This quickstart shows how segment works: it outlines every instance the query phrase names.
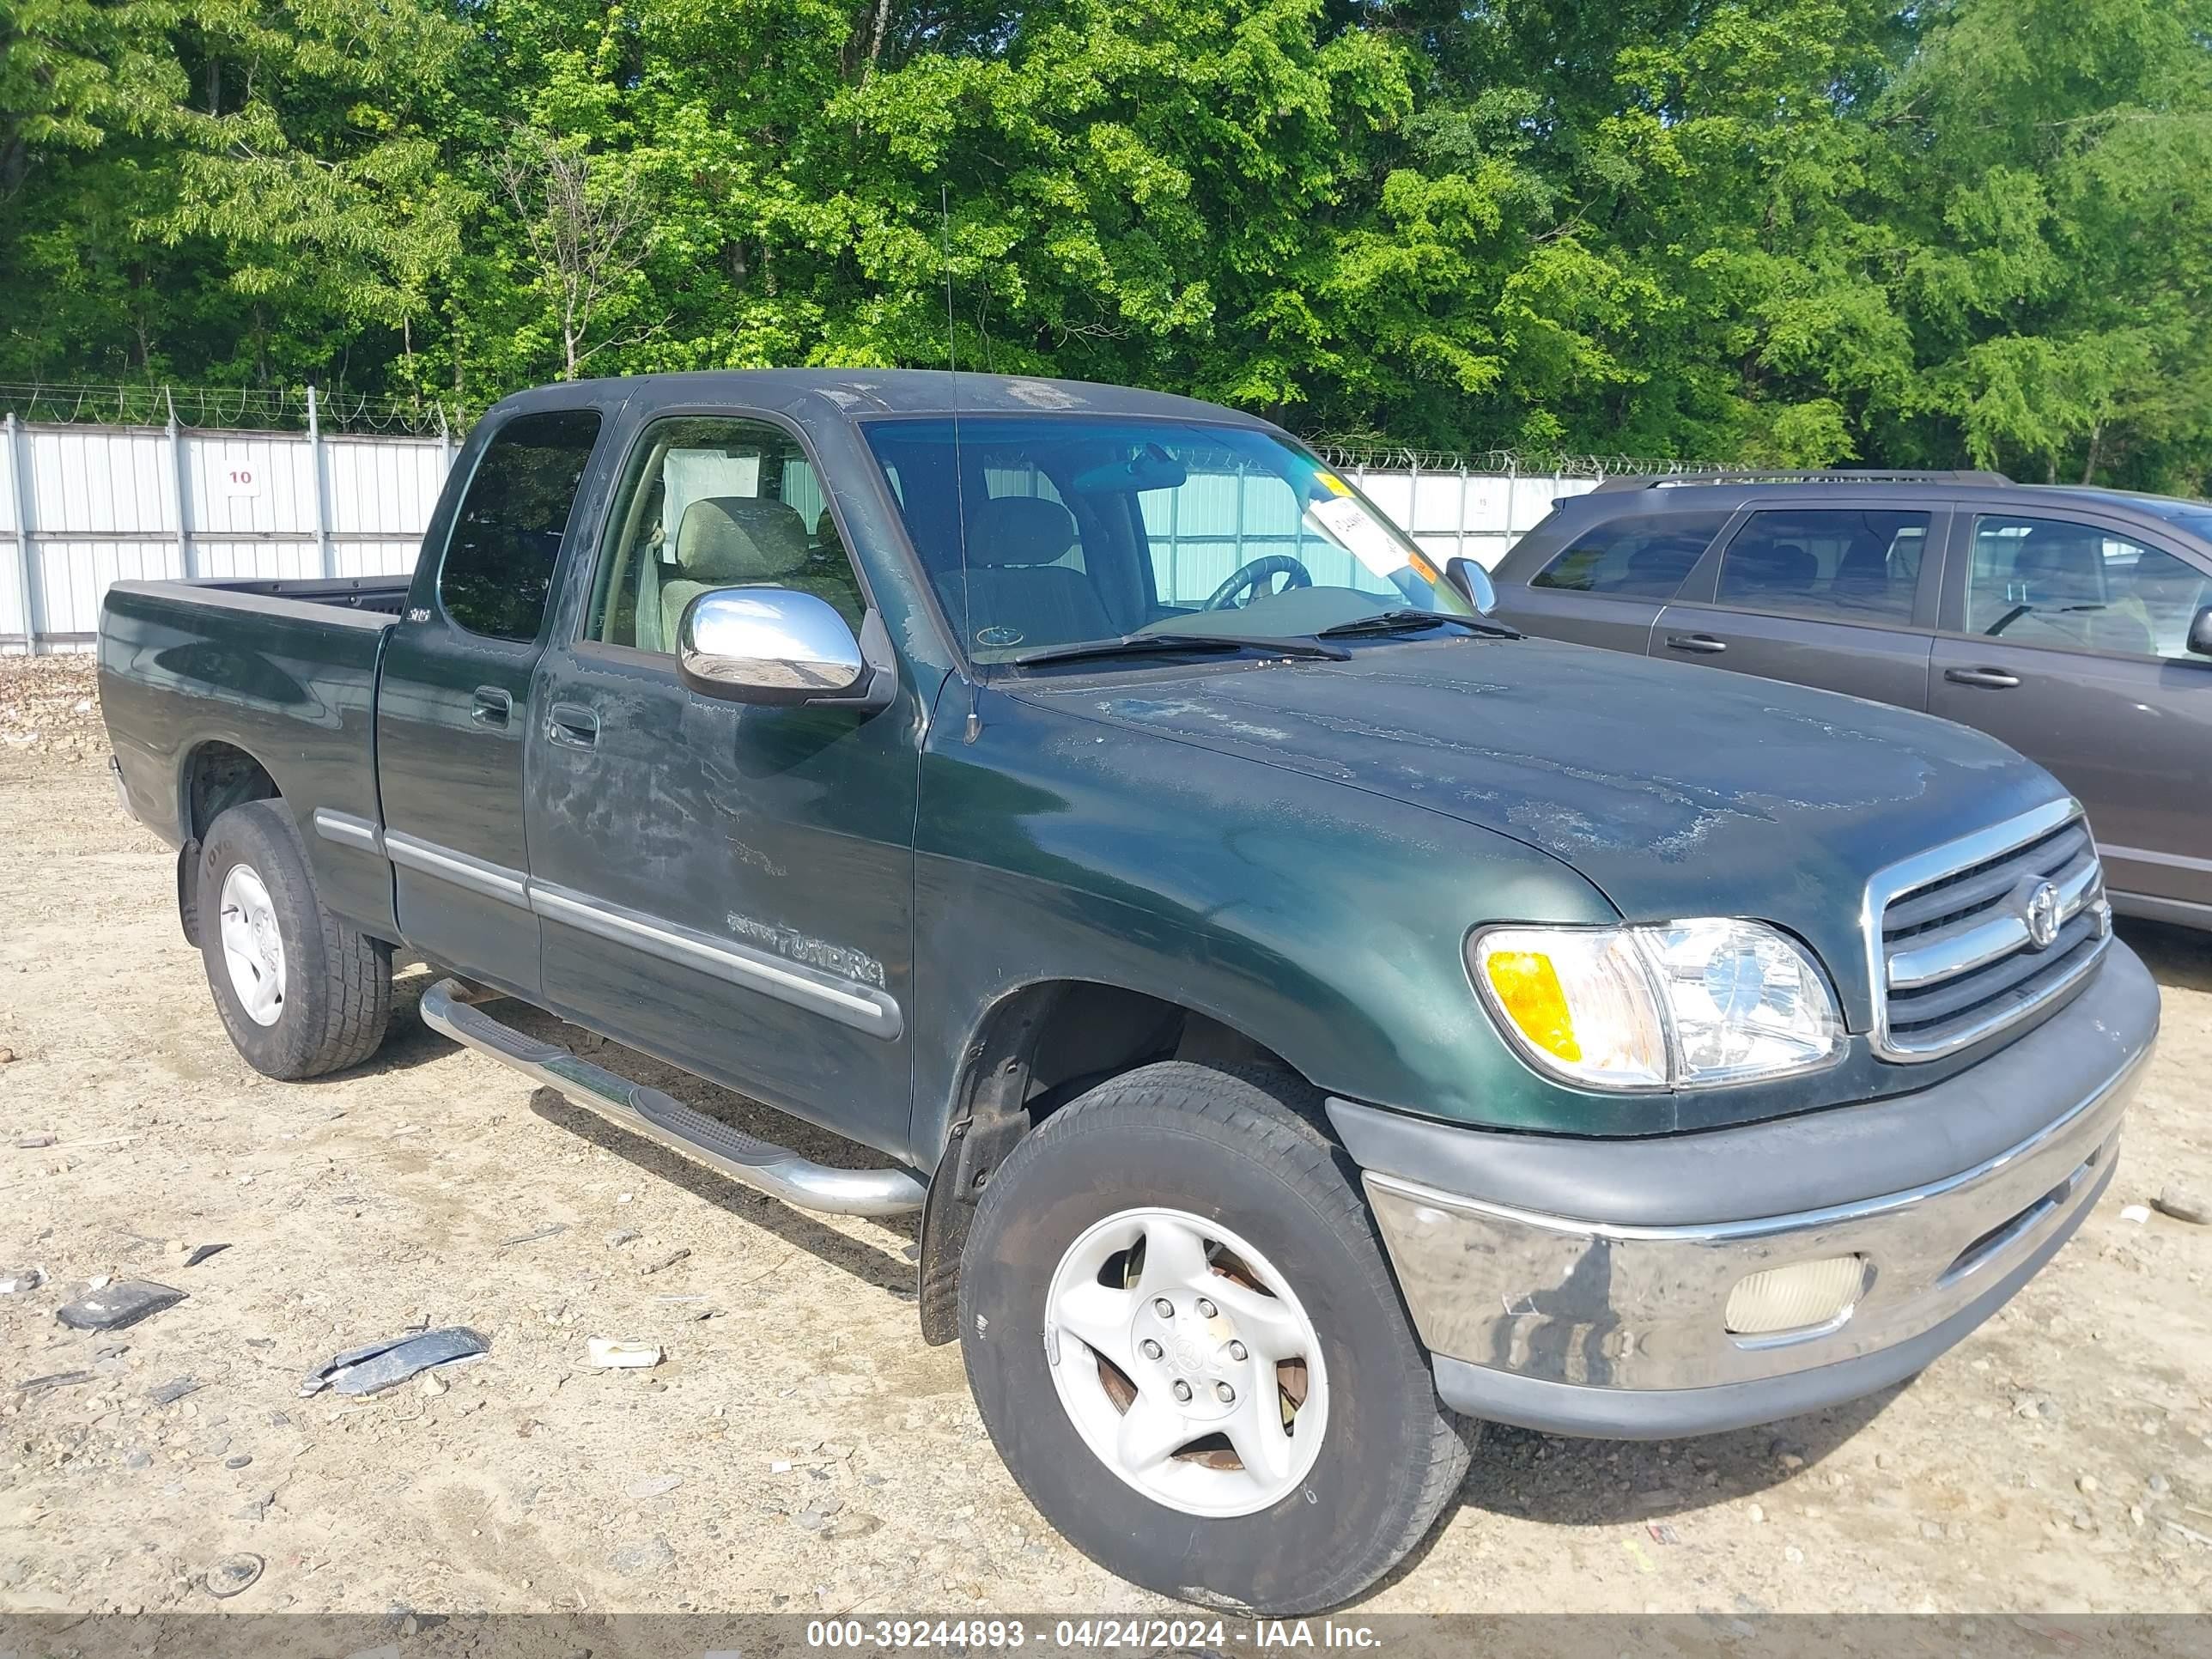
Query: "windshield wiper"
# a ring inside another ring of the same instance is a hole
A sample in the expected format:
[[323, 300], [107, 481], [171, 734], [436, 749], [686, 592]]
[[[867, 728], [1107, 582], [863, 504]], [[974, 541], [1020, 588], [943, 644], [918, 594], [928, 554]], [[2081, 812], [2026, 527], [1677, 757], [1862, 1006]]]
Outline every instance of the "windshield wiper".
[[1520, 631], [1501, 623], [1480, 617], [1401, 607], [1321, 629], [1315, 637], [1322, 640], [1415, 632], [1455, 623], [1473, 632], [1498, 637], [1516, 639], [1523, 637]]
[[1096, 658], [1190, 653], [1224, 653], [1249, 650], [1281, 657], [1346, 660], [1351, 653], [1342, 647], [1325, 644], [1316, 637], [1175, 633], [1137, 633], [1117, 637], [1043, 647], [1012, 657], [1014, 665], [1026, 666]]

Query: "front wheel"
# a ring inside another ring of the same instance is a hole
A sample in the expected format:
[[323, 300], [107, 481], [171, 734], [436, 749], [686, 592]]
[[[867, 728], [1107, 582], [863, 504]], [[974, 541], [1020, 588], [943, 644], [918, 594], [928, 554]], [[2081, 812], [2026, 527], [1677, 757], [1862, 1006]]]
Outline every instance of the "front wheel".
[[1093, 1559], [1128, 1581], [1188, 1600], [1273, 1614], [1317, 1611], [1357, 1595], [1403, 1557], [1428, 1530], [1466, 1473], [1474, 1425], [1440, 1406], [1347, 1158], [1314, 1123], [1304, 1085], [1277, 1071], [1164, 1062], [1115, 1078], [1058, 1112], [1019, 1146], [986, 1188], [964, 1254], [960, 1297], [963, 1358], [981, 1416], [1004, 1461], [1046, 1519]]

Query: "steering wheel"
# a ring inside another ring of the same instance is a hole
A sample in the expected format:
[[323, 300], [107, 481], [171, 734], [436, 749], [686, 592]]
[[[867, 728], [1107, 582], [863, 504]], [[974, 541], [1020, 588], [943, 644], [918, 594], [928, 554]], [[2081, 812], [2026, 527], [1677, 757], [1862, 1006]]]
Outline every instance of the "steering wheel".
[[1213, 592], [1202, 609], [1211, 611], [1240, 607], [1251, 600], [1237, 597], [1247, 594], [1255, 599], [1273, 577], [1281, 574], [1290, 578], [1281, 592], [1312, 586], [1312, 576], [1306, 568], [1294, 556], [1279, 554], [1253, 559], [1238, 568]]

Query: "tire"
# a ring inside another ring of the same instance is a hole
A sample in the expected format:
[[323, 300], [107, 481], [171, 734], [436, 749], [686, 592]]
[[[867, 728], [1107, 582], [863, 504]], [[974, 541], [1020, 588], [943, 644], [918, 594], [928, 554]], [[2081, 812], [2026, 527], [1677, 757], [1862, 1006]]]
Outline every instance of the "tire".
[[[1207, 1605], [1279, 1616], [1321, 1611], [1358, 1595], [1402, 1559], [1425, 1534], [1465, 1475], [1477, 1425], [1442, 1407], [1347, 1157], [1316, 1125], [1318, 1098], [1299, 1081], [1272, 1068], [1210, 1066], [1170, 1060], [1112, 1079], [1059, 1110], [1018, 1146], [986, 1188], [964, 1253], [958, 1302], [963, 1359], [980, 1413], [1002, 1459], [1043, 1517], [1094, 1561], [1138, 1586]], [[1290, 1469], [1255, 1474], [1232, 1451], [1233, 1486], [1213, 1482], [1225, 1453], [1195, 1444], [1130, 1474], [1092, 1447], [1114, 1443], [1115, 1419], [1100, 1425], [1102, 1396], [1129, 1428], [1138, 1408], [1178, 1410], [1143, 1389], [1194, 1385], [1199, 1407], [1229, 1378], [1255, 1375], [1253, 1434], [1303, 1379], [1307, 1391], [1286, 1433]], [[1262, 1259], [1241, 1282], [1280, 1281], [1289, 1300], [1229, 1285], [1243, 1312], [1215, 1297], [1233, 1335], [1305, 1321], [1319, 1360], [1304, 1371], [1209, 1370], [1209, 1352], [1249, 1358], [1242, 1343], [1209, 1347], [1223, 1328], [1176, 1291], [1158, 1326], [1147, 1267], [1157, 1248], [1169, 1288], [1170, 1250], [1188, 1221], [1200, 1224], [1207, 1251], [1199, 1277], [1218, 1288], [1225, 1232]], [[1097, 1308], [1110, 1346], [1124, 1308], [1134, 1310], [1126, 1364], [1152, 1367], [1128, 1404], [1092, 1346], [1047, 1317], [1049, 1306], [1074, 1319], [1074, 1296]], [[1092, 1297], [1091, 1260], [1139, 1228], [1144, 1249], [1104, 1260], [1105, 1301]], [[1323, 1405], [1318, 1437], [1300, 1448], [1297, 1436], [1316, 1401]], [[1256, 1309], [1270, 1322], [1237, 1324]]]
[[[245, 803], [222, 812], [204, 838], [198, 887], [199, 940], [206, 977], [226, 1030], [240, 1054], [258, 1073], [287, 1081], [313, 1078], [360, 1063], [374, 1053], [386, 1032], [392, 1000], [391, 947], [357, 932], [329, 914], [317, 898], [303, 842], [289, 810], [280, 800]], [[236, 971], [225, 938], [240, 942], [232, 921], [247, 920], [248, 963]], [[254, 937], [250, 919], [263, 916], [275, 938]], [[254, 988], [252, 1002], [242, 985]]]

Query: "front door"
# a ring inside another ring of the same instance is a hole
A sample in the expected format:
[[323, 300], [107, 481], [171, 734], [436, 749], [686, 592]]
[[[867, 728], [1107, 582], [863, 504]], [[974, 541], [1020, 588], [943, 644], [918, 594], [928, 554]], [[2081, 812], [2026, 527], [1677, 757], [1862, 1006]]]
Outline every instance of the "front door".
[[1838, 691], [1915, 710], [1925, 708], [1936, 586], [1920, 578], [1934, 515], [1928, 510], [1840, 506], [1764, 509], [1753, 513], [1663, 610], [1650, 632], [1649, 654]]
[[1931, 711], [1989, 732], [2047, 767], [2087, 807], [2112, 891], [2154, 901], [2134, 908], [2199, 923], [2211, 918], [2212, 890], [2212, 659], [2187, 652], [2188, 619], [2212, 598], [2212, 574], [2181, 552], [2092, 517], [1984, 514], [1961, 532], [1933, 663]]
[[580, 407], [514, 415], [479, 429], [456, 465], [467, 483], [458, 501], [427, 536], [405, 618], [389, 634], [376, 697], [378, 769], [386, 851], [395, 867], [397, 921], [404, 938], [434, 961], [523, 996], [534, 995], [539, 977], [538, 927], [524, 887], [527, 866], [523, 809], [524, 735], [530, 723], [530, 688], [569, 520], [603, 424], [599, 409]]
[[924, 709], [905, 684], [892, 707], [878, 714], [737, 704], [688, 692], [674, 671], [678, 623], [689, 600], [714, 587], [750, 583], [801, 587], [827, 599], [858, 629], [866, 608], [862, 588], [807, 454], [793, 434], [767, 419], [698, 413], [655, 419], [630, 444], [588, 592], [544, 653], [528, 738], [531, 893], [544, 926], [544, 1000], [555, 1012], [744, 1093], [903, 1156], [912, 1101], [905, 1024], [912, 1005], [913, 829]]

